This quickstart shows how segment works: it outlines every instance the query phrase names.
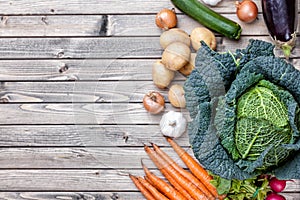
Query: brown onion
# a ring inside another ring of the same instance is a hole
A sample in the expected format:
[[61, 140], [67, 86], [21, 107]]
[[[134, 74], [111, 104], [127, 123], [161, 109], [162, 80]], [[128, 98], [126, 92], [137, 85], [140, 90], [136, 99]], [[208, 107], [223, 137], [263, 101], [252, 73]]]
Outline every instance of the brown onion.
[[258, 13], [258, 9], [256, 3], [251, 0], [243, 0], [242, 2], [236, 1], [236, 9], [237, 7], [236, 13], [239, 19], [244, 22], [249, 23], [253, 22], [257, 17]]
[[177, 24], [177, 17], [174, 8], [172, 10], [164, 8], [158, 13], [157, 14], [155, 20], [156, 25], [160, 28], [164, 30], [167, 30], [176, 26]]
[[163, 95], [162, 95], [158, 92], [153, 91], [146, 94], [143, 99], [143, 104], [145, 109], [152, 114], [157, 114], [164, 110], [165, 102]]

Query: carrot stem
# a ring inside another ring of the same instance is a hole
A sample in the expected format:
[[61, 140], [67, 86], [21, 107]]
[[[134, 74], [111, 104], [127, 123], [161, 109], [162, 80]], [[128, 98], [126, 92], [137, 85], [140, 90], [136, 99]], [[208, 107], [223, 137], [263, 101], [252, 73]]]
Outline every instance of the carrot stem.
[[144, 196], [147, 200], [156, 200], [154, 196], [151, 193], [138, 179], [138, 178], [130, 174], [129, 175], [129, 176], [132, 181], [139, 190]]
[[183, 176], [195, 185], [210, 199], [214, 199], [213, 195], [210, 192], [200, 180], [196, 178], [193, 174], [185, 170], [181, 167], [165, 152], [161, 149], [155, 144], [152, 144], [154, 151], [170, 165], [176, 170]]
[[156, 152], [146, 145], [145, 144], [144, 148], [146, 152], [147, 153], [154, 163], [162, 173], [164, 175], [167, 173], [169, 173], [172, 177], [174, 179], [195, 199], [199, 199], [204, 200], [208, 199], [204, 193], [195, 185], [189, 181], [178, 172], [170, 165], [161, 158]]
[[215, 198], [220, 198], [218, 194], [216, 188], [209, 182], [213, 179], [212, 178], [204, 168], [191, 156], [183, 149], [172, 139], [168, 137], [167, 136], [167, 141], [168, 141], [175, 151], [185, 164], [190, 170], [207, 188]]

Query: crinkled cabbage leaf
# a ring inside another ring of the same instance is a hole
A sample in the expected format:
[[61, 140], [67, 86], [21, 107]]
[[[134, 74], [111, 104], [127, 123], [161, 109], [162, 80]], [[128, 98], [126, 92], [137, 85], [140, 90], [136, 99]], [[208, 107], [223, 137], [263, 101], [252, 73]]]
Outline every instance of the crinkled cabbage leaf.
[[275, 57], [273, 53], [274, 45], [258, 40], [250, 40], [246, 49], [239, 49], [234, 52], [218, 53], [212, 50], [202, 41], [202, 46], [197, 52], [195, 68], [184, 84], [187, 107], [192, 120], [188, 126], [189, 140], [195, 156], [204, 167], [213, 173], [227, 179], [246, 179], [261, 173], [272, 173], [278, 177], [287, 179], [300, 178], [300, 142], [299, 138], [300, 116], [299, 106], [300, 102], [300, 72], [284, 60]]

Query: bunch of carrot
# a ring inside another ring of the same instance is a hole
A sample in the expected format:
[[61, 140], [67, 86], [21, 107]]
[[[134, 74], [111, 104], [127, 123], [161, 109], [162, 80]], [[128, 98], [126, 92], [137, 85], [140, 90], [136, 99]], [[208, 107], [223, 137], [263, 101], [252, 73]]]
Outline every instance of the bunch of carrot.
[[168, 200], [166, 199], [175, 200], [208, 200], [223, 199], [224, 197], [218, 195], [216, 188], [209, 182], [213, 179], [204, 168], [191, 156], [172, 139], [167, 137], [167, 140], [178, 155], [189, 169], [189, 172], [180, 166], [160, 148], [156, 145], [152, 144], [153, 149], [146, 145], [144, 145], [145, 151], [153, 162], [158, 168], [162, 174], [168, 181], [167, 182], [157, 176], [146, 167], [142, 161], [142, 166], [145, 173], [145, 177], [137, 177], [133, 175], [129, 175], [132, 181], [145, 197], [147, 200]]

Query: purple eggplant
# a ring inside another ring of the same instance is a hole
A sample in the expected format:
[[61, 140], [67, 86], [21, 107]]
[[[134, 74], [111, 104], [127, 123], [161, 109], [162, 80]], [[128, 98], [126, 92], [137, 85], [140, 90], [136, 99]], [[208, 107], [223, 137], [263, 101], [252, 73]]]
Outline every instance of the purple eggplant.
[[263, 16], [264, 17], [264, 21], [268, 29], [269, 33], [273, 40], [276, 46], [280, 47], [283, 51], [283, 52], [287, 59], [290, 55], [292, 50], [296, 43], [296, 32], [298, 21], [298, 14], [297, 16], [298, 8], [298, 0], [261, 0]]

